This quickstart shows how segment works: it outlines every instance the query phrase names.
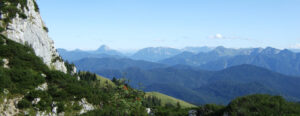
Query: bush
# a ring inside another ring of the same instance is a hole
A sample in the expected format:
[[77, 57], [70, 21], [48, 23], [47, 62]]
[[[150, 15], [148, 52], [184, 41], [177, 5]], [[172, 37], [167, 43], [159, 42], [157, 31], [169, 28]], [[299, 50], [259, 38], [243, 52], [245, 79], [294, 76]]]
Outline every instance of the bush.
[[4, 31], [5, 29], [4, 28], [0, 26], [0, 33]]
[[300, 113], [300, 105], [295, 103], [287, 102], [286, 100], [279, 96], [261, 95], [251, 95], [249, 96], [241, 97], [234, 100], [226, 107], [226, 112], [227, 112], [231, 115], [282, 115], [299, 115]]
[[31, 106], [31, 102], [27, 101], [29, 100], [24, 99], [20, 101], [17, 105], [18, 108], [22, 109], [29, 108]]
[[65, 110], [64, 104], [60, 102], [57, 104], [58, 109], [57, 110], [58, 113], [64, 112]]
[[39, 8], [36, 2], [37, 1], [34, 1], [35, 11], [38, 12], [39, 12]]
[[49, 29], [48, 28], [44, 26], [43, 29], [47, 32], [49, 32]]
[[19, 17], [23, 19], [27, 19], [27, 16], [23, 13], [19, 13]]
[[[10, 69], [5, 69], [2, 67], [0, 67], [0, 90], [7, 89], [13, 94], [20, 94], [25, 96], [23, 100], [18, 104], [18, 107], [23, 108], [31, 108], [35, 107], [40, 110], [47, 111], [51, 111], [51, 106], [54, 101], [58, 103], [58, 112], [73, 112], [68, 110], [69, 109], [79, 110], [82, 107], [76, 106], [69, 108], [62, 103], [69, 103], [72, 101], [78, 101], [82, 99], [82, 98], [86, 98], [88, 102], [96, 106], [98, 106], [104, 109], [106, 113], [110, 113], [115, 112], [114, 114], [124, 114], [145, 115], [145, 107], [142, 106], [142, 102], [145, 94], [141, 91], [136, 90], [129, 87], [125, 81], [120, 81], [120, 85], [116, 87], [108, 86], [102, 87], [98, 87], [99, 81], [95, 74], [87, 72], [88, 73], [80, 73], [83, 79], [79, 81], [75, 76], [58, 71], [54, 70], [50, 70], [43, 62], [40, 58], [35, 55], [33, 49], [28, 46], [17, 43], [8, 39], [4, 36], [0, 34], [0, 40], [6, 39], [7, 46], [0, 44], [0, 58], [8, 58], [9, 60]], [[47, 82], [48, 86], [48, 91], [38, 91], [34, 89], [38, 86], [42, 84]], [[31, 101], [36, 98], [41, 98], [41, 101], [37, 104], [31, 105]], [[42, 77], [41, 74], [45, 74], [46, 78]], [[114, 110], [119, 109], [116, 111]]]

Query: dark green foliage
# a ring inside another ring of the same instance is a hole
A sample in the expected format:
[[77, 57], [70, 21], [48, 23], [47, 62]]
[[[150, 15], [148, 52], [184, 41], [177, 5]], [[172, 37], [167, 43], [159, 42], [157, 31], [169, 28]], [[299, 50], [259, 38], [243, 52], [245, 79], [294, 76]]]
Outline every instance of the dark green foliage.
[[57, 112], [59, 113], [64, 111], [65, 109], [64, 104], [60, 102], [60, 103], [57, 104], [58, 107]]
[[148, 108], [152, 108], [156, 106], [162, 106], [161, 101], [161, 100], [154, 96], [149, 96], [145, 98], [143, 102], [143, 106], [144, 106]]
[[54, 59], [53, 57], [52, 62], [53, 63], [57, 61], [63, 62], [63, 60], [60, 56], [56, 56], [56, 58], [53, 54]]
[[[113, 87], [108, 85], [100, 88], [100, 86], [95, 74], [89, 72], [72, 75], [55, 70], [51, 70], [43, 63], [41, 59], [34, 54], [34, 52], [30, 46], [25, 46], [12, 41], [0, 34], [0, 55], [1, 61], [4, 57], [9, 60], [9, 69], [6, 69], [0, 66], [0, 90], [8, 89], [11, 94], [20, 94], [25, 96], [18, 106], [21, 108], [36, 108], [42, 111], [51, 111], [53, 102], [56, 102], [58, 107], [58, 112], [73, 111], [77, 111], [81, 109], [78, 103], [71, 107], [69, 106], [65, 106], [66, 103], [70, 103], [72, 101], [78, 101], [84, 98], [90, 103], [94, 105], [98, 108], [100, 107], [106, 110], [106, 112], [115, 112], [119, 114], [125, 114], [140, 115], [145, 114], [145, 107], [142, 106], [142, 103], [144, 92], [133, 89], [127, 85], [126, 81], [120, 81], [118, 87]], [[46, 91], [35, 90], [36, 87], [46, 82], [48, 85], [48, 90]], [[30, 104], [35, 98], [40, 98], [40, 101], [36, 104]], [[82, 76], [81, 80], [77, 80], [76, 75]], [[3, 45], [3, 41], [5, 38], [7, 45]], [[46, 77], [41, 76], [45, 73]]]
[[71, 73], [73, 70], [75, 66], [73, 63], [71, 64], [67, 61], [65, 61], [65, 65], [67, 69], [67, 73], [70, 74], [71, 74]]
[[[27, 4], [27, 0], [1, 0], [0, 5], [1, 3], [0, 8], [1, 15], [2, 14], [7, 14], [7, 16], [3, 19], [4, 23], [4, 27], [2, 28], [6, 27], [6, 26], [10, 21], [11, 23], [11, 20], [17, 16], [18, 13], [20, 17], [24, 19], [28, 18], [27, 17], [23, 12], [23, 11], [25, 8], [28, 9]], [[21, 5], [21, 9], [18, 9], [17, 7], [19, 3]]]
[[176, 108], [179, 109], [181, 109], [181, 106], [179, 102], [176, 103]]
[[19, 13], [19, 17], [23, 18], [21, 19], [26, 19], [27, 18], [26, 14], [22, 13]]
[[113, 107], [106, 107], [100, 110], [96, 110], [88, 112], [82, 115], [83, 116], [148, 116], [145, 111], [145, 109], [141, 109], [139, 108], [132, 111], [132, 113], [121, 113], [116, 111], [120, 108], [116, 109]]
[[0, 26], [0, 33], [4, 31], [5, 29], [4, 28]]
[[24, 98], [25, 99], [29, 101], [32, 101], [36, 98], [41, 98], [41, 100], [37, 105], [33, 105], [36, 107], [42, 110], [50, 110], [51, 108], [52, 101], [52, 97], [45, 91], [31, 91], [31, 92], [27, 94]]
[[31, 102], [25, 99], [24, 99], [20, 101], [19, 101], [17, 105], [18, 108], [22, 109], [29, 108], [31, 106]]
[[213, 104], [206, 104], [208, 105], [200, 106], [197, 110], [198, 114], [202, 116], [222, 116], [224, 112], [225, 106]]
[[114, 76], [111, 81], [116, 84], [117, 82], [117, 80]]
[[95, 73], [85, 72], [80, 72], [78, 73], [81, 80], [90, 81], [95, 81], [97, 78]]
[[36, 2], [35, 0], [34, 1], [35, 11], [38, 12], [39, 12], [39, 7]]
[[205, 116], [222, 116], [226, 114], [230, 116], [293, 116], [300, 115], [300, 104], [296, 103], [289, 102], [279, 96], [274, 96], [258, 94], [254, 94], [256, 95], [252, 95], [241, 97], [240, 97], [232, 101], [229, 105], [225, 107], [225, 106], [210, 104], [202, 106], [197, 109], [198, 113], [198, 115]]
[[170, 103], [166, 103], [165, 106], [167, 108], [175, 108], [175, 106], [174, 105]]
[[48, 28], [44, 26], [43, 29], [47, 32], [49, 32], [49, 29]]
[[0, 66], [3, 66], [4, 64], [4, 63], [0, 57]]
[[[15, 68], [11, 69], [6, 71], [6, 72], [9, 77], [11, 77], [9, 82], [11, 82], [10, 85], [6, 84], [3, 84], [8, 88], [10, 86], [14, 87], [8, 89], [13, 93], [20, 93], [25, 94], [26, 92], [27, 91], [32, 90], [37, 86], [45, 82], [45, 80], [44, 78], [40, 76], [40, 74], [33, 71], [34, 70], [26, 69], [20, 69]], [[5, 76], [4, 78], [6, 78]]]
[[280, 96], [260, 95], [251, 95], [249, 96], [241, 97], [234, 100], [226, 107], [226, 112], [230, 115], [234, 116], [241, 115], [249, 116], [254, 115], [276, 115], [280, 116], [287, 115], [300, 115], [300, 104], [299, 104], [288, 102], [281, 97]]
[[153, 107], [153, 111], [154, 115], [159, 116], [186, 116], [188, 115], [188, 111], [191, 109], [178, 109], [175, 107], [155, 107], [154, 109]]
[[[27, 92], [28, 91], [33, 90], [37, 85], [41, 84], [46, 81], [45, 80], [41, 75], [44, 71], [48, 70], [47, 66], [45, 66], [40, 58], [35, 56], [35, 55], [32, 49], [27, 46], [24, 46], [16, 43], [6, 38], [2, 35], [0, 35], [0, 38], [3, 42], [4, 38], [7, 44], [7, 45], [0, 44], [0, 56], [1, 58], [5, 58], [9, 60], [9, 63], [10, 69], [4, 69], [0, 66], [0, 87], [2, 88], [6, 88], [12, 93], [19, 93], [23, 94]], [[11, 78], [6, 78], [9, 77]]]
[[49, 69], [48, 68], [45, 64], [44, 66], [42, 59], [36, 56], [32, 48], [31, 47], [22, 45], [8, 39], [5, 36], [1, 35], [0, 34], [0, 39], [5, 39], [7, 44], [7, 45], [0, 44], [0, 54], [2, 58], [6, 58], [9, 59], [10, 64], [9, 65], [13, 68], [20, 68], [31, 69], [36, 71], [45, 72]]

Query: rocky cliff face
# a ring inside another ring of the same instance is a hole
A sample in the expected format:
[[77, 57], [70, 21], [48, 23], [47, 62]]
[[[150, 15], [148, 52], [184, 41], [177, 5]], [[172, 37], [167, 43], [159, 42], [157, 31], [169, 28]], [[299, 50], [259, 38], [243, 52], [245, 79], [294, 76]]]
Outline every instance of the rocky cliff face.
[[[67, 70], [64, 64], [59, 55], [56, 51], [53, 40], [48, 36], [48, 31], [39, 13], [35, 9], [35, 2], [32, 0], [27, 0], [27, 8], [22, 9], [24, 14], [28, 17], [26, 18], [21, 18], [18, 16], [19, 14], [14, 18], [11, 21], [6, 27], [6, 30], [2, 33], [5, 35], [10, 39], [22, 44], [27, 44], [31, 46], [34, 50], [37, 56], [41, 57], [43, 59], [44, 63], [48, 65], [51, 68], [62, 71], [63, 72], [67, 72]], [[21, 5], [18, 5], [18, 8], [21, 9]], [[5, 13], [4, 15], [3, 13], [1, 17], [5, 17]], [[3, 22], [0, 20], [2, 25]]]

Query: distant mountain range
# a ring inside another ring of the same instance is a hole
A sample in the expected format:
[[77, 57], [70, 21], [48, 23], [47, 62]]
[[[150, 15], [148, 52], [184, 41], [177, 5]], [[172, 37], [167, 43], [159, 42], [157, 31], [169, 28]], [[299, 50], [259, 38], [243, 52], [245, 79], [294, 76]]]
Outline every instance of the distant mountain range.
[[86, 70], [94, 71], [106, 69], [114, 69], [121, 70], [133, 67], [144, 69], [149, 69], [166, 67], [166, 65], [157, 63], [150, 62], [139, 60], [134, 60], [127, 58], [111, 58], [108, 57], [104, 58], [85, 58], [80, 60], [74, 61], [74, 62], [79, 69]]
[[149, 48], [145, 48], [138, 51], [138, 52], [131, 56], [132, 59], [141, 60], [150, 61], [154, 62], [167, 58], [174, 56], [182, 52], [180, 51], [182, 50], [172, 48], [156, 47], [158, 48], [151, 47]]
[[91, 51], [76, 50], [70, 51], [63, 49], [57, 49], [57, 50], [63, 59], [67, 60], [71, 62], [85, 58], [104, 58], [111, 57], [118, 58], [123, 57], [125, 56], [121, 53], [115, 50], [113, 50], [108, 47], [104, 45], [102, 46], [100, 46], [97, 50]]
[[[287, 50], [281, 50], [269, 47], [267, 48], [255, 48], [235, 49], [220, 47], [205, 51], [197, 52], [190, 50], [181, 50], [169, 48], [146, 48], [139, 51], [131, 56], [127, 56], [123, 55], [119, 52], [102, 47], [102, 50], [92, 51], [73, 51], [61, 52], [62, 56], [68, 60], [69, 57], [77, 59], [72, 59], [79, 70], [90, 71], [109, 78], [126, 78], [130, 80], [130, 84], [134, 87], [139, 87], [141, 84], [145, 91], [156, 91], [196, 104], [214, 103], [221, 104], [225, 104], [236, 97], [257, 93], [264, 93], [285, 96], [288, 100], [300, 101], [300, 92], [296, 89], [300, 87], [300, 59], [300, 54]], [[84, 54], [78, 56], [79, 53]]]
[[210, 52], [194, 54], [185, 52], [170, 58], [159, 61], [159, 63], [170, 65], [176, 65], [180, 64], [194, 66], [198, 67], [205, 70], [220, 70], [225, 69], [228, 67], [244, 64], [249, 64], [258, 66], [266, 68], [270, 70], [288, 75], [296, 76], [300, 75], [300, 53], [295, 53], [286, 49], [284, 50], [280, 50], [273, 48], [269, 47], [264, 49], [260, 48], [246, 49], [230, 49], [219, 47], [214, 50]]
[[96, 50], [91, 51], [75, 50], [69, 51], [61, 48], [57, 50], [63, 58], [64, 59], [71, 61], [79, 60], [83, 58], [96, 58], [113, 57], [115, 58], [126, 57], [137, 60], [142, 60], [146, 61], [157, 62], [157, 61], [172, 57], [179, 54], [183, 52], [189, 52], [193, 53], [206, 52], [213, 50], [213, 48], [211, 47], [187, 47], [182, 49], [178, 49], [166, 47], [152, 47], [146, 48], [139, 50], [131, 55], [126, 54], [128, 53], [123, 53], [116, 50], [111, 49], [107, 46], [106, 45], [102, 45]]
[[300, 49], [288, 49], [294, 52], [299, 53], [300, 51]]

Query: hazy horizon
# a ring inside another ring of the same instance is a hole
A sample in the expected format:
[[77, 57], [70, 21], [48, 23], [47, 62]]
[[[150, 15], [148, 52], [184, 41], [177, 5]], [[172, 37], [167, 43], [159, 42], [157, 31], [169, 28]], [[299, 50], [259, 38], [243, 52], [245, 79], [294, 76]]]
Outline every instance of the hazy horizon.
[[205, 1], [189, 0], [185, 1], [175, 0], [166, 0], [162, 1], [158, 0], [144, 1], [131, 0], [125, 1], [118, 0], [106, 1], [89, 1], [53, 0], [39, 0], [38, 3], [40, 7], [42, 17], [50, 31], [49, 34], [54, 41], [57, 48], [62, 48], [70, 50], [78, 49], [89, 50], [97, 49], [101, 45], [107, 45], [114, 49], [121, 50], [135, 50], [147, 47], [162, 47], [183, 48], [189, 46], [223, 46], [228, 48], [271, 47], [282, 49], [287, 48], [300, 48], [299, 22], [300, 18], [299, 12], [300, 8], [297, 6], [300, 2], [295, 0], [283, 1], [270, 0], [262, 1], [255, 0], [249, 1], [237, 1], [233, 0], [223, 1]]
[[291, 50], [294, 52], [298, 52], [300, 49], [294, 48], [286, 48], [280, 49], [282, 48], [277, 48], [269, 46], [263, 47], [243, 47], [237, 48], [221, 46], [188, 46], [181, 48], [177, 48], [165, 46], [152, 46], [140, 48], [134, 49], [121, 49], [113, 48], [107, 45], [99, 45], [97, 48], [93, 49], [83, 49], [77, 48], [73, 49], [59, 48], [56, 49], [63, 49], [69, 51], [75, 51], [77, 50], [89, 52], [90, 51], [95, 51], [101, 47], [104, 46], [108, 47], [111, 50], [115, 50], [120, 52], [124, 54], [132, 54], [138, 52], [138, 51], [143, 49], [146, 48], [171, 48], [181, 50], [185, 51], [184, 50], [184, 49], [189, 48], [200, 48], [205, 47], [209, 48], [214, 49], [218, 47], [222, 47], [230, 49], [247, 49], [256, 48], [260, 48], [264, 49], [269, 47], [277, 49], [282, 50], [286, 49]]

